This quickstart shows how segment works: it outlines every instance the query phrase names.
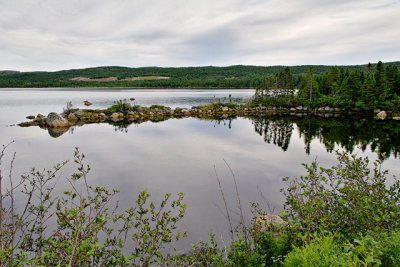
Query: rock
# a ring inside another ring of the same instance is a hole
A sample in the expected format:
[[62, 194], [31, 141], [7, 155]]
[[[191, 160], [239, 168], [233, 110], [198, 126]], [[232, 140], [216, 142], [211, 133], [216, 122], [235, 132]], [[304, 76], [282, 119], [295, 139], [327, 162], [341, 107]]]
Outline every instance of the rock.
[[340, 108], [334, 108], [334, 111], [338, 113], [342, 111], [341, 110]]
[[297, 109], [293, 107], [291, 108], [290, 109], [291, 112], [295, 112], [296, 110]]
[[130, 98], [130, 101], [135, 101], [135, 98]]
[[273, 225], [280, 226], [284, 226], [288, 224], [285, 220], [283, 220], [280, 216], [272, 214], [265, 214], [267, 215], [263, 215], [257, 216], [257, 217], [255, 221], [255, 226], [260, 228], [258, 229], [262, 232], [269, 230], [271, 226], [275, 226]]
[[47, 125], [46, 120], [47, 122], [47, 118], [43, 115], [41, 114], [37, 114], [36, 118], [33, 119], [33, 122], [37, 123], [39, 125], [43, 126]]
[[303, 109], [303, 107], [302, 106], [298, 106], [297, 105], [296, 110], [302, 111]]
[[36, 121], [40, 121], [44, 119], [45, 117], [45, 116], [41, 114], [37, 114], [36, 118], [34, 120]]
[[67, 120], [57, 113], [53, 112], [52, 112], [48, 114], [46, 123], [47, 123], [48, 126], [53, 127], [69, 127], [73, 125]]
[[394, 120], [400, 120], [400, 116], [396, 116], [391, 118]]
[[75, 115], [76, 114], [70, 113], [67, 118], [69, 120], [67, 121], [73, 122], [75, 122], [80, 119]]
[[27, 127], [34, 126], [37, 124], [33, 122], [23, 122], [17, 125], [21, 127]]
[[376, 116], [380, 119], [385, 119], [387, 117], [387, 113], [384, 111], [380, 111]]
[[227, 107], [222, 107], [222, 112], [228, 112], [229, 110], [229, 108]]
[[136, 111], [139, 112], [143, 112], [143, 108], [139, 106], [140, 107], [137, 107]]
[[84, 111], [82, 110], [78, 110], [72, 114], [74, 114], [74, 115], [78, 117], [78, 118], [83, 116], [84, 115]]
[[31, 119], [31, 120], [36, 118], [34, 117], [36, 116], [31, 115], [26, 117], [27, 119]]
[[87, 100], [86, 100], [84, 101], [84, 105], [89, 106], [93, 104], [89, 101]]
[[103, 121], [107, 119], [107, 117], [104, 113], [100, 113], [99, 116], [101, 121]]
[[[114, 121], [118, 121], [122, 119], [123, 118], [123, 114], [121, 113], [115, 112], [116, 113], [112, 113], [110, 117], [110, 119]], [[121, 115], [122, 114], [122, 117]]]
[[374, 109], [374, 113], [377, 114], [381, 112], [381, 110], [380, 109], [376, 109], [375, 111]]
[[62, 127], [64, 128], [48, 128], [48, 132], [51, 137], [55, 138], [59, 137], [64, 134], [64, 133], [68, 131], [68, 128], [66, 127]]

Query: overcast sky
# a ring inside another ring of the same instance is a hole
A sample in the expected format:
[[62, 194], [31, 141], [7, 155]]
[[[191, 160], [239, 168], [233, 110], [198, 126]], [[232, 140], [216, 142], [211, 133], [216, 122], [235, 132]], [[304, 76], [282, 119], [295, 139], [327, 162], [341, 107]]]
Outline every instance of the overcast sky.
[[112, 65], [135, 67], [146, 66], [199, 66], [210, 65], [223, 66], [240, 64], [255, 65], [352, 64], [361, 64], [381, 60], [386, 62], [400, 60], [400, 0], [214, 0], [12, 0], [0, 0], [0, 69], [28, 71], [35, 70], [54, 70]]

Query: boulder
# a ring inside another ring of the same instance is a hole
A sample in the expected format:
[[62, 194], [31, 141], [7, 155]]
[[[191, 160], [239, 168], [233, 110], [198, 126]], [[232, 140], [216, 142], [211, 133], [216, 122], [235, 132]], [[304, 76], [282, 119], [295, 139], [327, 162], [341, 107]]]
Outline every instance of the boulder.
[[19, 124], [18, 125], [18, 126], [23, 127], [28, 127], [38, 125], [34, 122], [30, 122], [32, 121], [28, 122], [23, 122]]
[[36, 116], [31, 115], [26, 117], [27, 119], [31, 119], [31, 120], [36, 118], [34, 117]]
[[50, 127], [69, 127], [73, 125], [67, 120], [57, 113], [53, 112], [52, 112], [48, 114], [46, 124]]
[[228, 112], [229, 110], [229, 108], [227, 107], [222, 107], [222, 112]]
[[135, 101], [135, 98], [130, 98], [130, 101]]
[[303, 107], [302, 106], [298, 106], [297, 105], [296, 110], [302, 111], [303, 109]]
[[280, 216], [272, 214], [264, 214], [266, 215], [261, 215], [256, 217], [255, 222], [255, 226], [260, 228], [258, 229], [262, 232], [270, 230], [271, 226], [284, 226], [288, 224], [285, 220], [283, 220]]
[[115, 121], [119, 121], [120, 120], [123, 118], [123, 114], [122, 113], [114, 112], [116, 113], [112, 113], [110, 117], [111, 119], [111, 120]]
[[86, 100], [84, 101], [84, 105], [89, 106], [93, 104], [89, 101], [87, 100]]
[[33, 122], [37, 123], [38, 125], [43, 126], [47, 125], [46, 120], [47, 122], [47, 118], [43, 115], [41, 114], [37, 114], [36, 118], [33, 119]]
[[68, 131], [68, 128], [66, 127], [62, 127], [64, 128], [48, 128], [48, 132], [51, 137], [55, 138], [59, 137], [64, 134], [64, 133]]
[[74, 115], [78, 117], [78, 118], [83, 116], [84, 115], [84, 111], [82, 110], [78, 110], [72, 114], [74, 114]]
[[75, 115], [76, 114], [70, 113], [67, 118], [69, 120], [67, 121], [73, 122], [75, 122], [80, 119]]
[[394, 120], [400, 120], [400, 116], [396, 116], [391, 118]]
[[387, 113], [384, 111], [380, 111], [376, 116], [380, 119], [385, 119], [387, 117]]

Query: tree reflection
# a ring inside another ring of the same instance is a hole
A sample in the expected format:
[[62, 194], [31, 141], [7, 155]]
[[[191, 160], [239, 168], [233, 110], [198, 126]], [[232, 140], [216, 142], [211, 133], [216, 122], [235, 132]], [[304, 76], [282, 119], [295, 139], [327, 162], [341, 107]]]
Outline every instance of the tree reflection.
[[264, 137], [265, 142], [274, 144], [286, 151], [289, 146], [291, 135], [296, 124], [298, 133], [301, 138], [304, 142], [306, 154], [309, 154], [311, 149], [311, 141], [317, 140], [324, 145], [328, 152], [332, 152], [336, 146], [343, 148], [349, 152], [354, 152], [355, 148], [364, 151], [369, 147], [373, 151], [379, 151], [382, 157], [386, 158], [392, 155], [397, 158], [400, 152], [400, 122], [391, 120], [384, 121], [372, 119], [348, 118], [341, 117], [339, 118], [323, 118], [315, 116], [300, 117], [290, 116], [269, 116], [267, 117], [251, 117], [256, 132]]
[[293, 131], [293, 123], [287, 120], [280, 118], [273, 120], [268, 117], [260, 117], [256, 118], [251, 118], [256, 132], [260, 135], [264, 137], [264, 141], [270, 144], [271, 142], [275, 145], [280, 146], [285, 152], [289, 145], [291, 136]]

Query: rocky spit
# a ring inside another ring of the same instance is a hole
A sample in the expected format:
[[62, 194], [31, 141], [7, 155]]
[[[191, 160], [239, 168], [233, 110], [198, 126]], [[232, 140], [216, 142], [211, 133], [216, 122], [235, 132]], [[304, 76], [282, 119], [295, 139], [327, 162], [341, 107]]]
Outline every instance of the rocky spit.
[[[260, 105], [254, 106], [227, 104], [212, 104], [193, 107], [191, 109], [185, 108], [173, 108], [162, 106], [141, 107], [141, 106], [128, 107], [127, 109], [116, 111], [109, 108], [104, 110], [84, 109], [72, 109], [60, 114], [52, 112], [45, 116], [41, 114], [34, 116], [28, 116], [29, 121], [17, 124], [22, 127], [37, 126], [44, 128], [68, 128], [75, 125], [80, 125], [92, 123], [115, 123], [121, 121], [160, 121], [172, 118], [178, 118], [189, 117], [209, 119], [222, 119], [234, 116], [286, 115], [299, 117], [312, 115], [316, 116], [325, 117], [355, 116], [360, 114], [354, 111], [345, 111], [341, 109], [327, 106], [313, 109], [301, 106], [293, 107], [289, 108], [285, 107], [268, 107]], [[389, 119], [400, 120], [400, 114], [388, 111], [374, 110], [374, 117], [378, 119]]]

